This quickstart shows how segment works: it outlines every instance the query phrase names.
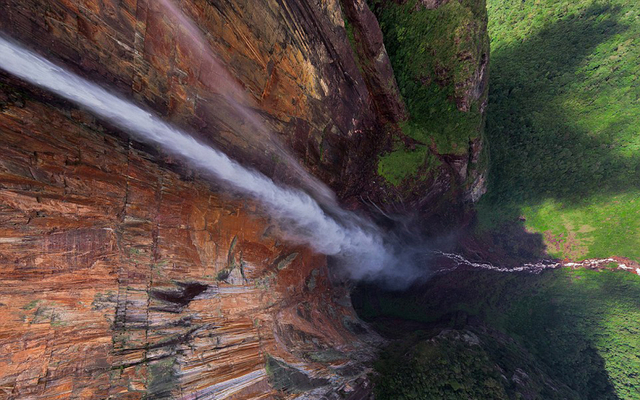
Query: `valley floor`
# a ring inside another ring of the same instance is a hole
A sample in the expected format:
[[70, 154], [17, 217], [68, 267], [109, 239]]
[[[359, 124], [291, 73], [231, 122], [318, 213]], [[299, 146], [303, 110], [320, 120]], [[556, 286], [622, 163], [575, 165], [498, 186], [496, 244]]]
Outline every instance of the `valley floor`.
[[573, 269], [567, 267], [534, 274], [524, 272], [504, 273], [479, 269], [462, 268], [436, 276], [428, 282], [405, 293], [388, 292], [372, 287], [362, 287], [354, 293], [354, 303], [360, 314], [382, 333], [393, 340], [376, 365], [376, 394], [379, 399], [630, 399], [640, 399], [640, 308], [640, 277], [627, 271], [603, 269], [599, 270]]

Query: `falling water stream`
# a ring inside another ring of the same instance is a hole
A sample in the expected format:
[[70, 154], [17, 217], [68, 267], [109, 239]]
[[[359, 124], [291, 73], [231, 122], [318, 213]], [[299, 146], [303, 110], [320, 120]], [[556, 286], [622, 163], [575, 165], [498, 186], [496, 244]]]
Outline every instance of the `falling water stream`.
[[[399, 246], [390, 235], [385, 235], [371, 222], [351, 212], [341, 209], [334, 200], [331, 191], [296, 164], [295, 169], [315, 198], [301, 190], [280, 185], [258, 172], [244, 167], [219, 150], [201, 142], [190, 134], [165, 122], [152, 113], [58, 66], [15, 43], [0, 36], [0, 69], [68, 99], [129, 133], [138, 140], [158, 146], [164, 151], [179, 157], [206, 175], [224, 184], [233, 191], [258, 201], [275, 220], [285, 239], [293, 243], [308, 245], [318, 253], [340, 257], [345, 272], [350, 279], [384, 281], [389, 287], [402, 289], [431, 272], [425, 264], [428, 259], [439, 258], [447, 260], [455, 266], [442, 269], [451, 270], [461, 266], [503, 272], [525, 272], [536, 273], [564, 266], [583, 266], [597, 268], [617, 260], [612, 259], [588, 260], [581, 263], [560, 263], [552, 261], [529, 263], [513, 268], [500, 267], [487, 263], [469, 261], [459, 254], [425, 250], [419, 246]], [[236, 100], [242, 95], [231, 85], [228, 100], [242, 117], [247, 118], [257, 126], [261, 124]], [[192, 32], [195, 41], [205, 46], [196, 32]], [[169, 0], [161, 0], [170, 7]], [[188, 24], [188, 30], [196, 29]], [[276, 143], [279, 151], [285, 151]], [[179, 13], [174, 8], [171, 13]]]
[[56, 65], [13, 42], [0, 37], [0, 68], [30, 83], [55, 93], [75, 103], [128, 132], [138, 140], [159, 146], [163, 151], [178, 156], [194, 167], [241, 194], [257, 200], [278, 223], [286, 240], [295, 243], [308, 245], [319, 253], [341, 257], [347, 266], [347, 274], [354, 279], [371, 279], [382, 272], [386, 266], [394, 264], [392, 255], [385, 244], [381, 232], [370, 222], [354, 214], [341, 209], [336, 205], [329, 205], [331, 214], [340, 216], [340, 223], [331, 217], [311, 196], [300, 190], [279, 185], [259, 172], [245, 168], [214, 147], [204, 144], [186, 132], [168, 124], [152, 113]]
[[191, 53], [198, 54], [198, 61], [203, 64], [199, 68], [213, 72], [200, 77], [208, 87], [215, 87], [215, 91], [223, 97], [232, 115], [224, 116], [228, 118], [234, 118], [247, 125], [248, 129], [242, 129], [233, 133], [244, 138], [248, 142], [260, 147], [285, 164], [287, 169], [291, 172], [303, 187], [313, 195], [314, 199], [324, 206], [326, 204], [334, 208], [336, 204], [334, 193], [323, 183], [308, 173], [300, 164], [297, 158], [292, 155], [262, 120], [259, 114], [255, 110], [259, 108], [255, 101], [227, 70], [214, 52], [205, 34], [192, 19], [187, 15], [171, 0], [158, 0], [157, 5], [166, 17], [171, 19], [176, 30], [180, 31], [182, 35], [176, 35], [176, 40], [180, 40], [183, 47], [189, 48]]

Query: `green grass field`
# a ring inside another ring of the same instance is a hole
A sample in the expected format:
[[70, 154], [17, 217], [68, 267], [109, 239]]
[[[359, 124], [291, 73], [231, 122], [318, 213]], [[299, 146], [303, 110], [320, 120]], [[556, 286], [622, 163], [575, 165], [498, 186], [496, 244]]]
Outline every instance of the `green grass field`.
[[579, 259], [617, 255], [640, 260], [640, 61], [640, 2], [633, 0], [544, 0], [532, 1], [510, 0], [488, 0], [491, 43], [491, 76], [487, 133], [491, 156], [489, 191], [479, 205], [479, 231], [499, 230], [502, 224], [524, 219], [524, 225], [530, 231], [543, 234], [549, 253], [555, 256]]

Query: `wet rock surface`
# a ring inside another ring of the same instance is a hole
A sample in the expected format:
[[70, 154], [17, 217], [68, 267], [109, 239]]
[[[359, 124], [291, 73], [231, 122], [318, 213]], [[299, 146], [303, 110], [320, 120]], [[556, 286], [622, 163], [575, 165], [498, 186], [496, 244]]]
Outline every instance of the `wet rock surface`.
[[[350, 304], [347, 286], [333, 279], [325, 258], [278, 240], [269, 221], [256, 204], [240, 200], [158, 149], [129, 140], [129, 136], [62, 100], [0, 72], [0, 372], [0, 398], [293, 398], [305, 391], [306, 398], [369, 398], [371, 389], [366, 374], [376, 338], [356, 316]], [[248, 96], [236, 99], [296, 154], [306, 169], [328, 184], [349, 207], [361, 207], [360, 195], [383, 190], [375, 184], [377, 156], [391, 143], [385, 123], [401, 121], [404, 114], [378, 27], [364, 2], [246, 1], [183, 0], [175, 3], [197, 24], [214, 53]], [[120, 93], [274, 179], [297, 185], [289, 165], [273, 155], [273, 145], [235, 115], [223, 90], [228, 84], [197, 47], [191, 46], [184, 28], [162, 9], [160, 2], [145, 0], [0, 0], [0, 32], [68, 69]], [[412, 198], [423, 205], [445, 191], [452, 179], [450, 171], [419, 185]], [[344, 27], [347, 12], [363, 36], [360, 57], [369, 58], [371, 68], [361, 71]], [[285, 380], [269, 370], [270, 359], [287, 372]]]
[[[332, 284], [324, 257], [312, 254], [308, 249], [287, 246], [269, 233], [270, 222], [256, 210], [255, 205], [230, 198], [196, 177], [184, 177], [127, 140], [107, 134], [106, 129], [82, 111], [47, 106], [28, 94], [25, 107], [9, 106], [0, 116], [0, 146], [3, 150], [0, 168], [2, 231], [0, 241], [1, 276], [0, 379], [3, 398], [225, 398], [253, 398], [279, 395], [264, 366], [268, 356], [293, 364], [328, 393], [356, 380], [366, 370], [359, 360], [372, 352], [363, 335], [358, 337], [342, 324], [342, 317], [356, 318], [348, 303], [346, 287]], [[356, 375], [343, 377], [334, 369], [347, 366], [356, 367]], [[312, 357], [316, 352], [335, 350], [331, 358]], [[310, 288], [307, 281], [314, 276], [315, 286]]]

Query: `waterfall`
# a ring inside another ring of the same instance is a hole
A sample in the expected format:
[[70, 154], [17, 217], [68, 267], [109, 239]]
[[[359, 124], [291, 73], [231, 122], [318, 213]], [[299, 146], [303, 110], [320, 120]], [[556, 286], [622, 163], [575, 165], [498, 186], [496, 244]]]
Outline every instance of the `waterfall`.
[[180, 47], [189, 48], [193, 54], [197, 54], [203, 69], [206, 64], [206, 69], [213, 72], [204, 77], [204, 83], [210, 87], [215, 87], [215, 91], [223, 97], [229, 106], [229, 115], [225, 118], [234, 118], [246, 124], [249, 129], [240, 129], [233, 132], [254, 145], [261, 147], [265, 152], [277, 157], [280, 161], [285, 163], [286, 167], [313, 197], [323, 205], [336, 206], [334, 193], [325, 185], [307, 172], [298, 161], [281, 143], [271, 130], [267, 128], [256, 111], [258, 107], [253, 97], [249, 96], [247, 92], [227, 70], [213, 51], [204, 33], [193, 20], [177, 7], [172, 0], [157, 0], [158, 7], [163, 10], [163, 14], [172, 21], [174, 28], [182, 34], [176, 34], [176, 40], [181, 41]]
[[[398, 265], [381, 232], [370, 222], [335, 205], [327, 212], [308, 194], [300, 190], [279, 185], [261, 173], [244, 167], [219, 150], [201, 142], [188, 133], [165, 122], [152, 113], [60, 67], [15, 43], [0, 36], [0, 69], [73, 102], [129, 133], [139, 141], [159, 146], [164, 151], [180, 158], [206, 175], [224, 184], [237, 193], [258, 201], [271, 216], [278, 222], [285, 240], [298, 244], [306, 244], [319, 253], [341, 257], [344, 262], [348, 276], [353, 279], [378, 279], [384, 275], [395, 276], [403, 271], [393, 267]], [[328, 214], [339, 216], [339, 222]]]

